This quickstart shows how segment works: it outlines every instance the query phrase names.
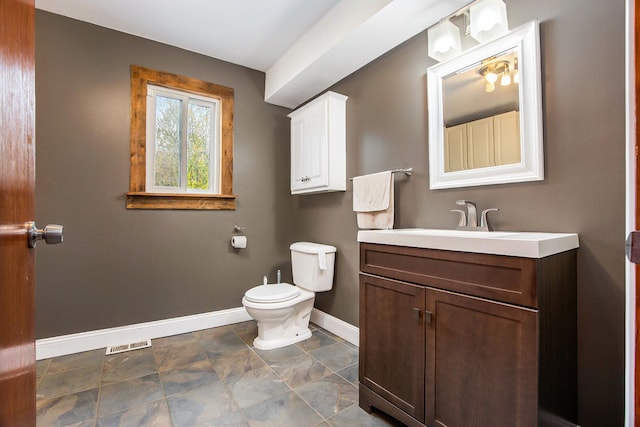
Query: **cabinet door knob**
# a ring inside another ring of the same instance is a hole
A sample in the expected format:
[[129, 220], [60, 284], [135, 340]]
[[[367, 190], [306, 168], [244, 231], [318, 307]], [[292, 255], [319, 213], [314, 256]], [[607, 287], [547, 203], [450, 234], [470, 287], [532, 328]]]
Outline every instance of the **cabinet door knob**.
[[413, 308], [414, 314], [416, 319], [420, 319], [421, 315], [421, 309], [416, 307]]

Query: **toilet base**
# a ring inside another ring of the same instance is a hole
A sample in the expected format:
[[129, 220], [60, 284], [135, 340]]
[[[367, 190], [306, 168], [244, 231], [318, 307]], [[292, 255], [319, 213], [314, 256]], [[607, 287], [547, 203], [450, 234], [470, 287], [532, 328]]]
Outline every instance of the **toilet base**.
[[288, 346], [307, 339], [313, 335], [308, 327], [307, 328], [300, 330], [296, 335], [288, 337], [276, 338], [278, 339], [264, 340], [259, 337], [259, 336], [254, 339], [253, 344], [257, 349], [264, 350], [269, 350], [282, 347]]

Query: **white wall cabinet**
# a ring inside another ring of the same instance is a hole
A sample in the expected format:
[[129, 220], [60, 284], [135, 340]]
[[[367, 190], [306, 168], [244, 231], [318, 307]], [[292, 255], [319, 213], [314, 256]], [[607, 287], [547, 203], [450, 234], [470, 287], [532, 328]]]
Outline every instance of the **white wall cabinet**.
[[289, 114], [291, 121], [291, 193], [296, 194], [339, 191], [346, 191], [346, 103], [347, 97], [333, 92], [328, 92]]
[[513, 111], [451, 127], [445, 129], [445, 172], [449, 172], [510, 164], [520, 162], [519, 112]]

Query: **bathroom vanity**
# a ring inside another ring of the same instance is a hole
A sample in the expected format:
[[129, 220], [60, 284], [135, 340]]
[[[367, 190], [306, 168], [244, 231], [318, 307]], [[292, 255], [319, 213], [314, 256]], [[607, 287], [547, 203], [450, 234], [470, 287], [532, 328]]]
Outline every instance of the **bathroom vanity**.
[[411, 229], [360, 231], [360, 359], [359, 364], [360, 406], [368, 412], [376, 408], [389, 414], [409, 426], [444, 426], [448, 427], [566, 425], [576, 424], [576, 257], [578, 238], [576, 234], [475, 232], [471, 231]]

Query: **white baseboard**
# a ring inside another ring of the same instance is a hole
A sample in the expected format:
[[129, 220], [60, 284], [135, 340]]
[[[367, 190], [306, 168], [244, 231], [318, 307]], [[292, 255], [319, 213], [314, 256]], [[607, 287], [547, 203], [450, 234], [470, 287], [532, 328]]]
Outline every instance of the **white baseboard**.
[[344, 339], [354, 345], [359, 347], [359, 328], [321, 311], [315, 308], [312, 311], [310, 321], [332, 333]]
[[124, 344], [142, 340], [158, 338], [237, 323], [252, 319], [243, 307], [230, 309], [200, 314], [111, 328], [36, 340], [36, 359], [38, 360], [107, 347], [108, 346]]
[[[98, 330], [36, 340], [36, 359], [40, 360], [70, 354], [134, 342], [146, 339], [153, 339], [248, 321], [252, 319], [243, 307], [229, 309], [200, 314]], [[311, 321], [321, 327], [355, 345], [359, 346], [359, 329], [335, 317], [314, 308], [311, 314]]]

